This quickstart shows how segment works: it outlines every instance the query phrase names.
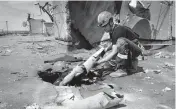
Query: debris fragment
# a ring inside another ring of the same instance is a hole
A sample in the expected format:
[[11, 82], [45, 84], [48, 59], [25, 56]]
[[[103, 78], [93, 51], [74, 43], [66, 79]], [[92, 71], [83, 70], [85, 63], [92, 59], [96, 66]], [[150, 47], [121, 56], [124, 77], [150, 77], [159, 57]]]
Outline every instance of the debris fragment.
[[11, 74], [19, 74], [19, 72], [11, 72]]
[[113, 78], [126, 76], [128, 74], [126, 72], [120, 69], [116, 71], [111, 73], [110, 76], [110, 77], [114, 77]]
[[167, 58], [168, 59], [173, 57], [173, 54], [168, 54], [163, 52], [159, 52], [155, 54], [154, 57], [155, 58]]
[[167, 62], [163, 63], [166, 65], [164, 66], [171, 67], [175, 67], [175, 65]]
[[144, 70], [145, 73], [153, 72], [153, 70], [149, 69]]
[[80, 90], [78, 88], [65, 86], [57, 86], [55, 87], [58, 94], [58, 95], [56, 99], [56, 103], [63, 106], [68, 106], [69, 104], [74, 102], [75, 101], [81, 100], [82, 98], [81, 93], [80, 95]]
[[161, 91], [166, 92], [171, 90], [172, 89], [168, 87], [165, 88]]
[[45, 47], [40, 46], [42, 45], [37, 44], [36, 47], [38, 49], [43, 49]]
[[157, 70], [147, 69], [143, 72], [148, 73], [155, 72], [153, 73], [157, 74], [161, 73], [161, 70]]
[[33, 103], [33, 104], [25, 107], [25, 109], [41, 109], [39, 105], [35, 103]]
[[154, 54], [154, 57], [157, 58], [161, 58], [161, 52], [157, 52], [159, 53]]
[[4, 54], [3, 52], [1, 56], [9, 56], [11, 54], [12, 50], [8, 49], [7, 48], [4, 52]]
[[157, 74], [161, 73], [161, 70], [155, 70], [153, 71], [156, 75]]
[[144, 79], [150, 79], [152, 77], [147, 76], [149, 77], [145, 77]]

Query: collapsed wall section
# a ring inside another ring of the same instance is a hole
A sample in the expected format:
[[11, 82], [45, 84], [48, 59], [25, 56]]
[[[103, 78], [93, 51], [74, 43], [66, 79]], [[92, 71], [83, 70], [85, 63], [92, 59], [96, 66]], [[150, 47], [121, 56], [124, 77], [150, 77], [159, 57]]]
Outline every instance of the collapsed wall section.
[[63, 40], [65, 42], [71, 42], [77, 45], [82, 46], [85, 48], [90, 49], [92, 44], [100, 41], [102, 37], [104, 32], [101, 28], [97, 27], [97, 17], [99, 13], [106, 10], [114, 14], [118, 14], [120, 12], [121, 4], [122, 1], [53, 1], [53, 5], [57, 5], [56, 9], [54, 9], [54, 15], [55, 31], [55, 35], [59, 40]]

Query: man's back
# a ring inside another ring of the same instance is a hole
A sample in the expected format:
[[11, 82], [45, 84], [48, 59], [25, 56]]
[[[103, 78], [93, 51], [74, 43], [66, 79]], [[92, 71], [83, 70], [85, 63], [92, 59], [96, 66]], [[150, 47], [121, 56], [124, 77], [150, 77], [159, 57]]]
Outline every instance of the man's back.
[[128, 27], [125, 26], [115, 25], [115, 28], [114, 26], [112, 33], [111, 31], [110, 36], [112, 39], [112, 43], [115, 44], [116, 44], [117, 39], [121, 37], [128, 38], [126, 39], [132, 40], [140, 38], [139, 37], [133, 30]]

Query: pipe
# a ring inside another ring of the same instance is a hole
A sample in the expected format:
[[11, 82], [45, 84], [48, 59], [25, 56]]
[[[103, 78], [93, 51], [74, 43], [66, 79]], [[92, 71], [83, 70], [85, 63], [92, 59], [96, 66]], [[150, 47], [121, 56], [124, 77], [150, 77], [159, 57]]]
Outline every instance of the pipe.
[[100, 55], [101, 57], [105, 49], [103, 48], [102, 48], [100, 49], [90, 57], [88, 58], [86, 62], [83, 63], [83, 65], [78, 65], [71, 71], [72, 72], [68, 74], [63, 80], [60, 84], [60, 86], [65, 86], [66, 85], [73, 80], [74, 77], [77, 77], [82, 74], [87, 72], [88, 73], [92, 67], [93, 67], [95, 63], [100, 57]]

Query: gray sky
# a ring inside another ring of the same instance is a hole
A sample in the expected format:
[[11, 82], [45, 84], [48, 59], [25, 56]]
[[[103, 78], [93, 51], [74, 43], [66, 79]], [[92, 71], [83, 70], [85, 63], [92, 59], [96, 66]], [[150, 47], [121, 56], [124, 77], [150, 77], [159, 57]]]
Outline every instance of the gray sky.
[[37, 1], [0, 1], [0, 11], [1, 15], [0, 20], [0, 29], [4, 29], [6, 28], [5, 21], [8, 21], [9, 29], [10, 30], [23, 30], [28, 29], [23, 27], [22, 26], [22, 22], [27, 20], [27, 13], [31, 13], [31, 17], [35, 16], [34, 17], [34, 18], [39, 19], [43, 19], [47, 21], [50, 21], [49, 17], [45, 14], [40, 15], [40, 12], [39, 7], [34, 5], [36, 2]]

